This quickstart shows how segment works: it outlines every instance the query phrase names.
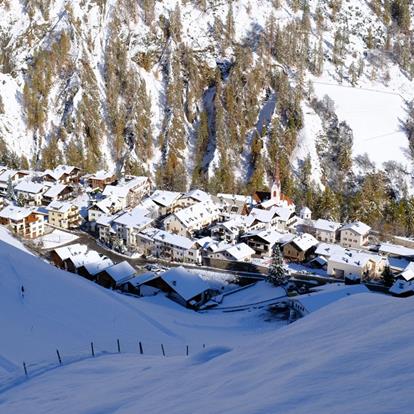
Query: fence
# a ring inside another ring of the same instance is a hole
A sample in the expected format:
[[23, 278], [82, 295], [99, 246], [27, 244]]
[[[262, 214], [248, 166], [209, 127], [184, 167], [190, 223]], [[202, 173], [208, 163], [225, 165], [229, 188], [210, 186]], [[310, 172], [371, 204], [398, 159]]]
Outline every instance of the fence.
[[134, 352], [138, 356], [147, 356], [167, 358], [170, 357], [187, 357], [192, 353], [196, 353], [201, 351], [207, 347], [204, 343], [188, 344], [178, 343], [157, 343], [152, 341], [132, 340], [123, 340], [117, 338], [111, 341], [92, 341], [79, 348], [62, 347], [54, 349], [51, 347], [47, 353], [49, 358], [36, 361], [31, 361], [27, 359], [23, 361], [21, 367], [0, 377], [0, 393], [1, 393], [31, 378], [33, 378], [56, 368], [89, 359], [93, 359], [107, 355], [115, 355], [123, 353], [133, 354]]

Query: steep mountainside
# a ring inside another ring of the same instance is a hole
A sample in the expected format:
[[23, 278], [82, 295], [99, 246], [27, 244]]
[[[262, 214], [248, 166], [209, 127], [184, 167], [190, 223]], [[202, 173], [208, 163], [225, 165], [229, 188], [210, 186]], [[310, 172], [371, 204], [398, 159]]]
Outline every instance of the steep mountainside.
[[362, 183], [360, 177], [381, 169], [387, 173], [388, 184], [399, 189], [397, 197], [411, 189], [412, 159], [414, 130], [410, 103], [414, 94], [411, 20], [412, 12], [409, 0], [332, 1], [268, 0], [170, 0], [166, 1], [144, 0], [56, 0], [40, 1], [4, 0], [0, 3], [0, 147], [3, 161], [15, 166], [50, 167], [62, 160], [92, 171], [101, 168], [151, 174], [160, 186], [181, 190], [195, 185], [214, 191], [248, 191], [266, 186], [278, 158], [286, 193], [294, 194], [298, 181], [312, 188], [328, 186], [337, 193]]

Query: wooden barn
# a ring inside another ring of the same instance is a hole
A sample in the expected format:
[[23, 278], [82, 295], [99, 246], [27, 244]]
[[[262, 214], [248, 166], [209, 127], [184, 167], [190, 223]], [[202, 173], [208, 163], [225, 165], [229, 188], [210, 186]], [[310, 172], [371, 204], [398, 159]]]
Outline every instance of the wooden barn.
[[104, 287], [114, 289], [119, 287], [134, 276], [136, 273], [135, 269], [126, 261], [124, 261], [117, 264], [108, 267], [96, 275], [96, 279], [97, 283]]

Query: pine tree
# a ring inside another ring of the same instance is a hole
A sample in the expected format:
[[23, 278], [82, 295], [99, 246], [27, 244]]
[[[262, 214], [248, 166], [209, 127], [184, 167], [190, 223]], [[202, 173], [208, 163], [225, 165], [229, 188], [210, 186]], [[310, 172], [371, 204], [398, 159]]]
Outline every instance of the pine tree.
[[390, 287], [393, 283], [394, 281], [394, 277], [391, 271], [389, 265], [385, 266], [383, 271], [382, 274], [382, 278], [383, 282], [386, 287]]
[[12, 181], [11, 176], [8, 177], [7, 186], [7, 199], [11, 201], [15, 201], [16, 199], [15, 193], [14, 190]]
[[268, 270], [268, 276], [267, 280], [271, 283], [276, 286], [280, 286], [285, 284], [287, 280], [286, 274], [284, 267], [283, 257], [280, 248], [278, 244], [274, 244], [272, 250], [271, 263]]

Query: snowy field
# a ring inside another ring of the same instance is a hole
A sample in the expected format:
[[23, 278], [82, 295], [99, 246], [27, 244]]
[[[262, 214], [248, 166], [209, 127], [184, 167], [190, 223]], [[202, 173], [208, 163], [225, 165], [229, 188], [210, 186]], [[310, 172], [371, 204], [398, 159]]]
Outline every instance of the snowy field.
[[8, 414], [33, 413], [108, 413], [127, 414], [136, 412], [182, 414], [198, 413], [221, 414], [310, 414], [411, 414], [414, 398], [409, 389], [414, 380], [414, 359], [413, 299], [402, 300], [374, 294], [360, 294], [346, 298], [288, 326], [241, 341], [236, 345], [211, 347], [187, 357], [138, 356], [134, 354], [109, 355], [83, 361], [52, 370], [0, 394], [0, 411]]
[[54, 229], [51, 233], [47, 234], [36, 239], [35, 243], [41, 245], [42, 249], [52, 249], [72, 242], [78, 239], [78, 236], [58, 229]]
[[[169, 355], [183, 355], [188, 344], [192, 350], [201, 350], [203, 344], [232, 346], [260, 333], [276, 330], [280, 325], [266, 323], [261, 312], [230, 314], [199, 314], [181, 306], [162, 295], [143, 298], [134, 298], [105, 289], [79, 276], [57, 269], [35, 256], [29, 255], [0, 240], [0, 332], [6, 333], [0, 342], [0, 384], [22, 374], [22, 361], [26, 362], [31, 372], [56, 361], [56, 349], [60, 349], [64, 361], [90, 356], [90, 342], [94, 341], [96, 352], [117, 352], [116, 339], [120, 340], [123, 351], [138, 352], [138, 340], [143, 342], [146, 354], [159, 355], [161, 342]], [[18, 244], [4, 229], [4, 233], [13, 244]], [[21, 286], [24, 286], [25, 296], [21, 297]]]
[[407, 154], [408, 148], [408, 139], [402, 128], [402, 123], [407, 117], [404, 99], [396, 93], [377, 90], [331, 84], [323, 82], [314, 81], [314, 90], [320, 100], [327, 94], [335, 103], [335, 109], [340, 121], [346, 121], [353, 130], [354, 137], [353, 156], [367, 153], [370, 159], [376, 163], [379, 168], [383, 162], [391, 160], [398, 161], [404, 165], [408, 164]]

